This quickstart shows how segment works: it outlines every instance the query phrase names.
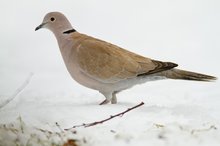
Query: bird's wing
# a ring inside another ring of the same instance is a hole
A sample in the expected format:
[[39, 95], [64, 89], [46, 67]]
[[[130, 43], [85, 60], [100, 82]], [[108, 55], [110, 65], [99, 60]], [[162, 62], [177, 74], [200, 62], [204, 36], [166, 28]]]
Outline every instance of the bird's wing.
[[127, 79], [133, 78], [138, 76], [147, 75], [159, 72], [170, 69], [177, 66], [176, 64], [167, 62], [163, 62], [152, 60], [128, 51], [117, 46], [97, 39], [90, 37], [90, 38], [82, 40], [77, 48], [77, 52], [78, 62], [82, 72], [94, 79], [106, 83], [112, 83]]

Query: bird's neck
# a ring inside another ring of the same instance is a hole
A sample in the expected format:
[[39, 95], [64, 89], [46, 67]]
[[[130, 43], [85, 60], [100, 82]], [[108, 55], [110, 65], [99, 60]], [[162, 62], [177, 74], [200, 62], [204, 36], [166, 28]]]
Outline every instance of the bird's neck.
[[54, 34], [56, 38], [59, 45], [59, 47], [60, 47], [66, 44], [67, 42], [65, 41], [68, 41], [69, 35], [70, 35], [75, 32], [76, 32], [75, 28], [74, 30], [70, 23], [65, 23], [65, 25], [57, 25], [57, 26], [56, 28], [52, 28], [55, 30], [51, 30]]
[[76, 33], [77, 33], [75, 29], [73, 29], [71, 25], [68, 27], [63, 28], [65, 27], [63, 27], [57, 28], [55, 32], [54, 30], [53, 32], [56, 38], [57, 42], [59, 46], [60, 51], [62, 55], [64, 62], [68, 64], [68, 61], [71, 53], [71, 49], [72, 47], [70, 46], [73, 46], [74, 42], [72, 39], [72, 35]]
[[70, 30], [74, 30], [70, 23], [66, 23], [65, 25], [61, 25], [63, 24], [57, 25], [54, 29], [53, 27], [51, 31], [53, 32], [57, 39], [61, 37], [64, 33], [68, 34]]

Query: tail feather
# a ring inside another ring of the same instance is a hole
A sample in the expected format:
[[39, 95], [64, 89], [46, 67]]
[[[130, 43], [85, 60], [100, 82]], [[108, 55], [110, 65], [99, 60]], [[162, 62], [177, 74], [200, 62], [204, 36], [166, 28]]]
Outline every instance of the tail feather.
[[203, 74], [199, 73], [192, 72], [178, 69], [170, 69], [172, 70], [165, 71], [164, 70], [163, 75], [167, 77], [167, 78], [174, 79], [192, 80], [197, 81], [210, 81], [217, 80], [217, 78], [213, 76]]

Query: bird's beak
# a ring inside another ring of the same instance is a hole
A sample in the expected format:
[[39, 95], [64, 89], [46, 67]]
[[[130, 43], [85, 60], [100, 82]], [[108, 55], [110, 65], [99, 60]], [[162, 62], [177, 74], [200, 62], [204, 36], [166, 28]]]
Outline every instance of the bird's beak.
[[35, 31], [39, 30], [39, 29], [43, 28], [43, 26], [47, 23], [44, 23], [40, 24], [37, 28], [36, 26]]

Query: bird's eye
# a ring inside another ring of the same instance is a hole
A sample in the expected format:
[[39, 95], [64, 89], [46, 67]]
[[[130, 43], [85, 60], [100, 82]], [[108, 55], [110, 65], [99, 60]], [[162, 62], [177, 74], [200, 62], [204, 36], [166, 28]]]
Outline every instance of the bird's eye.
[[55, 21], [55, 18], [53, 17], [50, 18], [51, 21]]

